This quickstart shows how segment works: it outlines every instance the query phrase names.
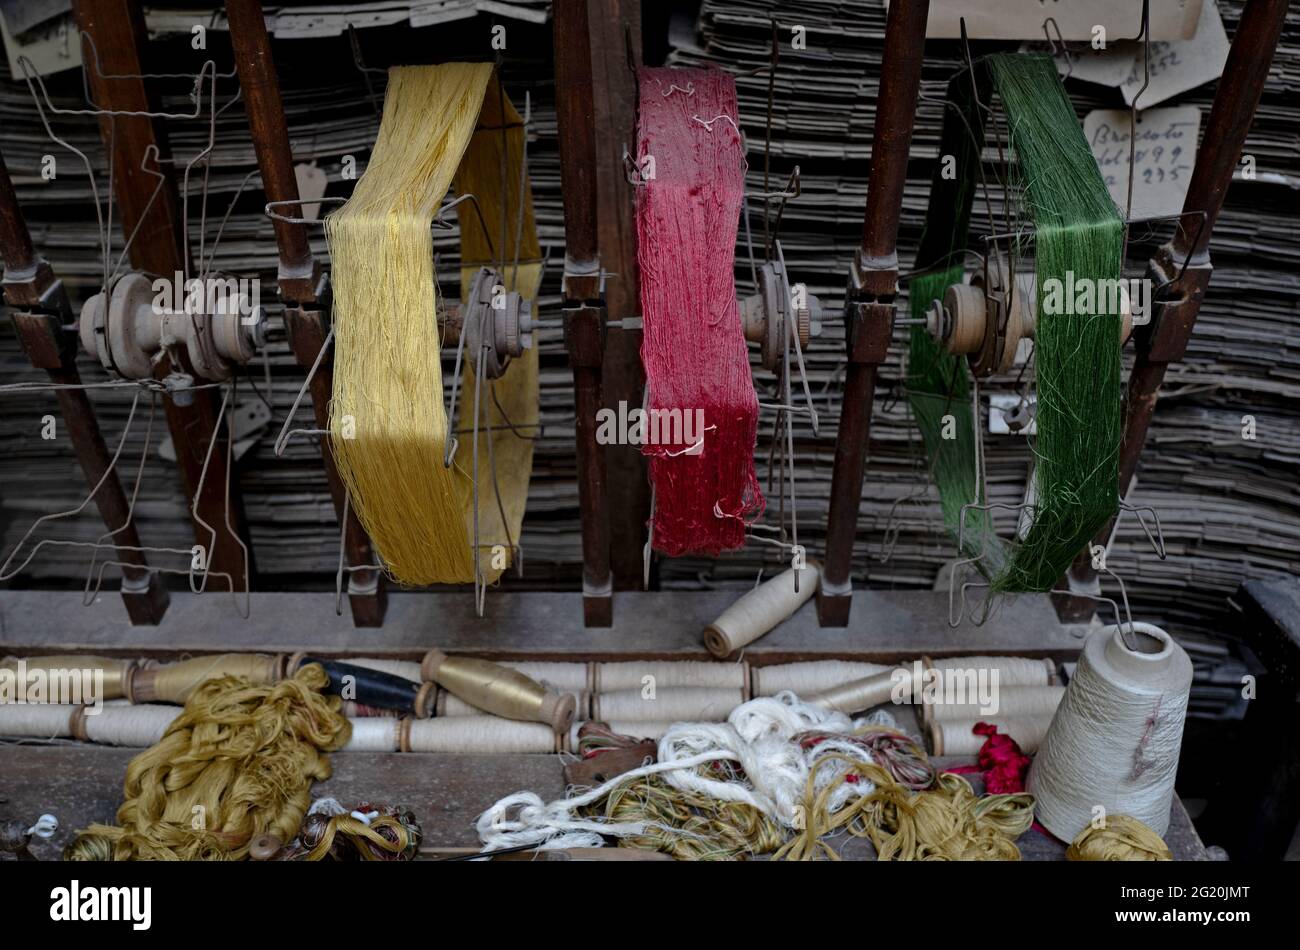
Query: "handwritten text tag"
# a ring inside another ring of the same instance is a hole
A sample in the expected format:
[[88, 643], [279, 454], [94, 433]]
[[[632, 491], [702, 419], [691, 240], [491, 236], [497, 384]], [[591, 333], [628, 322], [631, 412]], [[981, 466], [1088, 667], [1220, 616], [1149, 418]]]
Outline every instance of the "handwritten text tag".
[[[1201, 111], [1195, 106], [1144, 110], [1137, 125], [1131, 219], [1181, 213], [1195, 159]], [[1112, 197], [1121, 211], [1125, 210], [1128, 197], [1130, 149], [1130, 113], [1126, 110], [1094, 110], [1084, 118], [1084, 131]]]

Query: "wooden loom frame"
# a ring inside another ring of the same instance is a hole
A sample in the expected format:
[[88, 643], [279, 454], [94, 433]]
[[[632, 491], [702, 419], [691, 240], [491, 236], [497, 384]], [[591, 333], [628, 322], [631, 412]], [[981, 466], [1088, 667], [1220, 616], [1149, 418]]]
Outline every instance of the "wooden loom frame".
[[[630, 218], [608, 215], [608, 182], [616, 171], [610, 153], [596, 147], [630, 124], [625, 106], [636, 97], [621, 52], [614, 54], [607, 22], [592, 24], [586, 0], [555, 0], [554, 37], [567, 255], [564, 289], [565, 342], [575, 379], [580, 509], [583, 539], [582, 616], [587, 627], [609, 627], [613, 622], [613, 589], [626, 583], [627, 563], [639, 560], [639, 541], [624, 523], [613, 539], [605, 451], [596, 443], [594, 419], [606, 388], [635, 389], [630, 376], [606, 380], [606, 369], [629, 369], [626, 352], [636, 346], [636, 331], [622, 330], [624, 353], [611, 361], [602, 247], [623, 273], [634, 273]], [[845, 313], [848, 372], [836, 447], [818, 616], [823, 627], [846, 627], [852, 606], [851, 557], [866, 460], [877, 368], [887, 355], [897, 301], [897, 230], [923, 59], [928, 0], [897, 0], [889, 10], [862, 239], [855, 258]], [[1165, 279], [1152, 323], [1138, 338], [1138, 362], [1129, 381], [1121, 470], [1121, 493], [1133, 476], [1165, 371], [1185, 350], [1211, 271], [1207, 247], [1210, 235], [1259, 99], [1286, 12], [1286, 0], [1248, 0], [1205, 132], [1216, 147], [1199, 151], [1186, 206], [1206, 211], [1206, 225], [1198, 231], [1182, 227], [1152, 263], [1156, 273], [1171, 274], [1170, 263], [1190, 255], [1192, 263], [1173, 280]], [[298, 199], [279, 88], [259, 0], [226, 0], [235, 56], [268, 201]], [[36, 258], [11, 189], [0, 186], [0, 250], [20, 264], [7, 272], [6, 293], [19, 308], [18, 327], [35, 365], [67, 375], [70, 365], [50, 318], [67, 322], [49, 266]], [[319, 357], [328, 319], [328, 280], [309, 249], [304, 225], [276, 220], [279, 282], [291, 344], [299, 364], [310, 368]], [[76, 0], [78, 22], [105, 51], [104, 72], [134, 79], [96, 79], [96, 100], [106, 109], [142, 108], [150, 94], [139, 74], [144, 25], [138, 0]], [[146, 214], [156, 221], [132, 250], [132, 264], [141, 269], [170, 274], [180, 258], [174, 186], [150, 209], [148, 187], [129, 160], [115, 163], [117, 194], [128, 230]], [[201, 458], [216, 429], [211, 406], [198, 398], [189, 412], [166, 400], [174, 438], [183, 459]], [[64, 412], [87, 475], [103, 470], [105, 452], [88, 400], [64, 399]], [[167, 598], [141, 554], [123, 589], [133, 623], [157, 622]], [[387, 592], [378, 571], [350, 572], [349, 600], [357, 627], [383, 624]], [[119, 154], [136, 154], [150, 144], [166, 149], [161, 131], [152, 120], [127, 117], [115, 138]], [[352, 512], [348, 515], [346, 555], [350, 568], [374, 564], [370, 542]], [[330, 390], [329, 360], [324, 360], [312, 383], [313, 406], [322, 424]], [[126, 526], [112, 478], [98, 500], [109, 528]], [[1091, 599], [1057, 597], [1062, 619], [1085, 620], [1096, 607]], [[320, 444], [337, 512], [344, 512], [342, 489], [324, 440]], [[219, 498], [207, 491], [198, 506], [210, 523], [219, 523]], [[624, 522], [639, 509], [619, 478], [620, 516]], [[237, 578], [228, 545], [217, 544], [211, 567], [227, 564]], [[1090, 567], [1083, 559], [1070, 571], [1072, 583], [1087, 582]], [[622, 308], [635, 301], [634, 280], [619, 287]], [[195, 475], [182, 465], [187, 497], [193, 502]], [[207, 486], [222, 484], [218, 472]]]

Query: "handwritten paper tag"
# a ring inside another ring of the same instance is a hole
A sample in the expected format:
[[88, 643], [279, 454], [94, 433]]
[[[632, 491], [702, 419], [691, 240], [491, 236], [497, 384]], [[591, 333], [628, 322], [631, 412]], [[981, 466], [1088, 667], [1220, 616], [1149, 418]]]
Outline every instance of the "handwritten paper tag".
[[1142, 47], [1138, 46], [1131, 72], [1120, 86], [1125, 102], [1131, 105], [1141, 90], [1138, 108], [1146, 109], [1188, 90], [1217, 79], [1222, 73], [1229, 49], [1229, 42], [1214, 0], [1203, 0], [1203, 7], [1195, 36], [1188, 40], [1172, 42], [1151, 42], [1149, 53], [1149, 85], [1141, 92], [1143, 84], [1147, 81]]
[[[1181, 213], [1195, 160], [1201, 110], [1195, 106], [1142, 110], [1136, 128], [1132, 219]], [[1125, 211], [1128, 190], [1130, 149], [1130, 113], [1126, 110], [1094, 110], [1084, 118], [1084, 132], [1112, 197], [1121, 212]]]
[[82, 66], [81, 48], [74, 18], [70, 13], [60, 18], [46, 21], [34, 27], [18, 37], [12, 34], [4, 16], [0, 16], [0, 34], [7, 57], [10, 74], [16, 81], [25, 75], [18, 61], [20, 56], [27, 58], [34, 73], [43, 76]]

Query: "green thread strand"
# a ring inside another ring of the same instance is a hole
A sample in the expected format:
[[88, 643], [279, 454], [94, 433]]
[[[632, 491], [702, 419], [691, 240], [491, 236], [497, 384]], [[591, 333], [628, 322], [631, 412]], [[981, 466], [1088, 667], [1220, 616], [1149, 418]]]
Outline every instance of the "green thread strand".
[[[1049, 280], [1118, 280], [1121, 276], [1124, 224], [1108, 193], [1050, 56], [998, 53], [977, 64], [981, 99], [989, 83], [1002, 99], [1014, 162], [1007, 193], [1020, 195], [1035, 228], [1034, 253], [1038, 293], [1035, 344], [1038, 434], [1034, 445], [1038, 493], [1033, 524], [1026, 537], [1016, 544], [998, 539], [987, 512], [967, 511], [962, 555], [976, 558], [994, 593], [1051, 590], [1072, 560], [1116, 511], [1120, 425], [1120, 314], [1045, 314], [1044, 289]], [[914, 327], [908, 368], [909, 398], [925, 442], [948, 529], [957, 534], [963, 506], [977, 501], [975, 428], [965, 359], [944, 353], [922, 327]], [[955, 254], [964, 247], [978, 171], [976, 142], [983, 142], [982, 118], [972, 98], [970, 76], [962, 74], [950, 84], [943, 153], [958, 155], [959, 180], [945, 183], [937, 173], [918, 268], [937, 268], [911, 280], [911, 313], [919, 317], [963, 273]], [[957, 439], [943, 440], [941, 430], [946, 413], [955, 417]]]

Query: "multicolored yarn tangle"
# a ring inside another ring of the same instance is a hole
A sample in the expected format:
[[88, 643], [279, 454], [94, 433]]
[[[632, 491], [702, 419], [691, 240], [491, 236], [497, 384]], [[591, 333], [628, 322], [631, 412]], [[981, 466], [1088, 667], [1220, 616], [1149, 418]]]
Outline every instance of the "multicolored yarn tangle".
[[[869, 752], [874, 760], [885, 768], [898, 783], [912, 790], [927, 789], [934, 785], [937, 777], [936, 770], [919, 744], [904, 732], [884, 725], [864, 724], [857, 727], [852, 736], [814, 731], [806, 732], [795, 737], [795, 741], [805, 750], [825, 746], [829, 742], [832, 749], [836, 743], [849, 743]], [[846, 782], [853, 783], [857, 781], [857, 776], [850, 774], [845, 777]]]
[[578, 744], [577, 751], [582, 759], [590, 759], [609, 751], [619, 749], [630, 749], [652, 744], [649, 740], [614, 732], [606, 722], [588, 721], [578, 729]]
[[298, 832], [297, 839], [274, 856], [274, 860], [409, 861], [415, 857], [422, 837], [422, 830], [413, 813], [390, 805], [362, 802], [349, 811], [335, 799], [325, 798], [313, 803]]
[[1173, 861], [1172, 853], [1162, 838], [1147, 825], [1135, 818], [1125, 815], [1114, 815], [1108, 817], [1102, 826], [1087, 825], [1075, 838], [1067, 850], [1066, 859], [1073, 861]]
[[656, 498], [652, 527], [654, 549], [671, 556], [693, 553], [714, 555], [743, 545], [747, 527], [765, 508], [753, 460], [759, 411], [736, 296], [733, 269], [739, 218], [744, 201], [745, 164], [734, 78], [716, 69], [645, 68], [638, 71], [640, 89], [637, 158], [643, 181], [637, 204], [638, 251], [644, 331], [641, 352], [648, 388], [643, 452], [650, 457], [650, 477]]
[[329, 678], [318, 664], [308, 664], [291, 677], [271, 686], [255, 686], [242, 678], [228, 675], [202, 683], [189, 697], [182, 712], [155, 745], [136, 756], [127, 767], [123, 803], [117, 812], [118, 826], [92, 825], [65, 848], [64, 860], [236, 860], [246, 858], [253, 838], [266, 833], [286, 841], [295, 835], [310, 804], [311, 782], [328, 778], [332, 771], [326, 752], [342, 749], [350, 735], [350, 724], [340, 713], [340, 699], [321, 694]]
[[[680, 860], [733, 860], [773, 851], [783, 843], [786, 834], [778, 823], [759, 809], [745, 802], [724, 800], [694, 791], [674, 788], [660, 775], [632, 780], [608, 793], [602, 815], [612, 823], [645, 823], [645, 832], [619, 839], [619, 846], [665, 852]], [[726, 762], [711, 768], [721, 780], [735, 780], [735, 771]]]

